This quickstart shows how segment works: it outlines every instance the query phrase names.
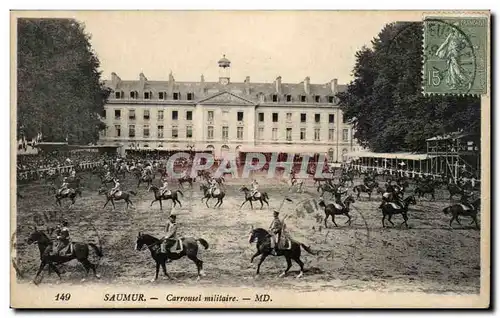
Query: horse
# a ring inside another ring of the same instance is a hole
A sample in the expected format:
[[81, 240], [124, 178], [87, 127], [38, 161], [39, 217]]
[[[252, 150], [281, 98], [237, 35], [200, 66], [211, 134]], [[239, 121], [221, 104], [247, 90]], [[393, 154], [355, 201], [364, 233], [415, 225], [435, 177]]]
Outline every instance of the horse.
[[455, 184], [452, 183], [447, 185], [447, 188], [450, 194], [449, 199], [450, 200], [452, 200], [453, 196], [458, 195], [464, 195], [465, 191], [465, 189]]
[[[304, 263], [300, 260], [301, 252], [301, 247], [310, 254], [317, 255], [309, 247], [304, 244], [288, 238], [290, 247], [282, 249], [278, 248], [277, 247], [276, 256], [282, 256], [286, 257], [287, 267], [278, 277], [284, 277], [288, 272], [292, 265], [291, 260], [294, 260], [300, 267], [300, 272], [295, 278], [299, 278], [303, 276], [304, 272]], [[261, 257], [257, 267], [256, 275], [260, 275], [260, 269], [261, 265], [268, 256], [271, 255], [271, 238], [272, 236], [269, 232], [262, 228], [255, 228], [257, 229], [252, 229], [249, 238], [249, 243], [251, 244], [256, 243], [257, 251], [251, 258], [251, 264], [256, 256], [261, 255]]]
[[136, 192], [132, 191], [127, 192], [125, 191], [119, 191], [113, 195], [110, 194], [110, 191], [104, 188], [100, 188], [98, 192], [99, 195], [105, 195], [107, 200], [103, 207], [104, 208], [107, 206], [108, 202], [109, 202], [113, 203], [112, 204], [114, 210], [115, 208], [114, 200], [124, 200], [126, 203], [126, 209], [128, 209], [130, 203], [134, 208], [134, 205], [130, 199], [132, 195], [136, 196]]
[[374, 189], [378, 187], [380, 185], [376, 182], [372, 182], [372, 183], [367, 185], [363, 184], [358, 185], [353, 188], [353, 192], [356, 193], [357, 193], [357, 197], [358, 199], [360, 198], [360, 194], [363, 192], [368, 194], [369, 200], [371, 200], [371, 196]]
[[287, 181], [288, 187], [289, 185], [289, 190], [287, 191], [291, 191], [294, 186], [297, 186], [297, 192], [303, 192], [303, 190], [302, 188], [304, 184], [304, 180], [300, 179], [297, 179], [293, 178], [295, 179], [290, 179]]
[[166, 195], [165, 194], [161, 195], [160, 194], [159, 188], [155, 186], [151, 186], [148, 191], [153, 191], [154, 193], [155, 199], [151, 202], [150, 206], [152, 206], [154, 202], [159, 201], [160, 205], [160, 209], [162, 210], [162, 200], [172, 200], [173, 202], [173, 206], [175, 207], [177, 202], [182, 208], [182, 205], [178, 198], [178, 192], [183, 197], [183, 193], [179, 190], [174, 191], [170, 191], [170, 194]]
[[403, 205], [398, 207], [397, 203], [392, 202], [388, 202], [382, 203], [381, 207], [383, 216], [382, 221], [383, 226], [385, 229], [385, 219], [388, 215], [388, 220], [394, 227], [394, 223], [391, 220], [392, 216], [396, 214], [402, 214], [404, 220], [400, 226], [405, 223], [408, 228], [407, 220], [408, 220], [407, 214], [408, 210], [410, 204], [416, 204], [415, 196], [409, 196], [403, 200]]
[[451, 228], [453, 220], [456, 220], [459, 225], [461, 225], [458, 216], [469, 216], [473, 219], [469, 224], [475, 223], [477, 230], [479, 227], [477, 220], [477, 215], [480, 209], [480, 197], [471, 204], [473, 209], [468, 208], [462, 204], [455, 204], [450, 206], [443, 209], [444, 214], [447, 215], [451, 212], [452, 217], [449, 223]]
[[162, 267], [164, 275], [170, 279], [172, 279], [166, 270], [166, 264], [167, 260], [178, 260], [185, 256], [186, 256], [196, 264], [199, 280], [201, 276], [205, 276], [203, 268], [203, 261], [197, 258], [198, 252], [198, 242], [206, 249], [210, 248], [208, 242], [202, 238], [195, 239], [190, 237], [180, 238], [182, 247], [181, 251], [177, 253], [169, 251], [175, 242], [174, 238], [167, 240], [167, 245], [165, 249], [166, 253], [162, 253], [160, 246], [162, 242], [161, 240], [150, 235], [139, 232], [137, 239], [135, 249], [140, 252], [145, 246], [150, 250], [152, 256], [156, 263], [156, 271], [155, 278], [150, 281], [153, 282], [158, 279], [159, 269], [160, 265]]
[[414, 191], [415, 195], [418, 195], [419, 198], [424, 197], [425, 197], [425, 194], [431, 194], [433, 200], [435, 200], [435, 184], [433, 183], [422, 183], [417, 185]]
[[340, 183], [346, 183], [348, 181], [352, 184], [350, 185], [354, 185], [354, 177], [353, 173], [345, 173], [347, 174], [343, 174], [340, 178]]
[[38, 270], [33, 280], [33, 281], [37, 286], [41, 281], [36, 280], [47, 264], [49, 267], [49, 272], [51, 268], [58, 276], [61, 280], [61, 274], [56, 265], [66, 263], [76, 258], [84, 267], [88, 277], [89, 270], [92, 269], [94, 276], [99, 279], [100, 277], [96, 272], [96, 265], [92, 264], [88, 259], [89, 255], [89, 246], [91, 247], [99, 258], [103, 257], [102, 246], [98, 246], [93, 243], [88, 243], [70, 242], [71, 246], [71, 254], [62, 256], [63, 255], [54, 255], [50, 252], [53, 245], [52, 240], [42, 230], [38, 230], [34, 226], [33, 231], [27, 239], [27, 243], [30, 245], [36, 242], [39, 249], [41, 262]]
[[[317, 187], [317, 192], [320, 192], [320, 196], [323, 196], [325, 192], [330, 192], [328, 193], [334, 194], [337, 190], [339, 186], [340, 185], [333, 185], [328, 182], [327, 183], [321, 184]], [[321, 189], [321, 193], [320, 191]]]
[[52, 188], [53, 191], [55, 191], [55, 197], [56, 203], [60, 206], [62, 206], [61, 201], [63, 199], [70, 199], [71, 203], [70, 207], [74, 205], [76, 200], [77, 195], [82, 196], [82, 192], [80, 188], [71, 188], [65, 189], [62, 194], [58, 189]]
[[135, 176], [138, 180], [137, 187], [138, 189], [141, 183], [146, 183], [148, 188], [150, 188], [152, 184], [154, 177], [154, 175], [146, 174], [145, 175], [140, 172], [141, 171], [136, 171]]
[[99, 177], [101, 181], [101, 185], [104, 186], [110, 183], [114, 183], [115, 176], [111, 175], [109, 175], [109, 177], [105, 174], [100, 174]]
[[196, 178], [194, 177], [185, 176], [183, 177], [182, 177], [177, 180], [180, 186], [183, 186], [183, 183], [188, 183], [191, 189], [193, 188], [193, 184], [196, 180]]
[[208, 202], [210, 198], [214, 198], [218, 200], [214, 206], [215, 209], [215, 207], [219, 207], [221, 206], [223, 202], [223, 198], [225, 197], [225, 192], [220, 189], [216, 189], [220, 192], [217, 194], [209, 193], [209, 189], [210, 189], [207, 185], [203, 184], [200, 185], [200, 190], [204, 191], [203, 192], [203, 196], [201, 200], [202, 203], [204, 199], [208, 199], [206, 201], [206, 206], [209, 207]]
[[326, 216], [324, 220], [325, 228], [327, 228], [327, 220], [330, 215], [333, 223], [337, 228], [338, 226], [335, 221], [335, 215], [344, 215], [349, 219], [344, 223], [351, 225], [351, 218], [349, 214], [350, 208], [350, 204], [355, 202], [354, 198], [350, 195], [346, 197], [343, 203], [344, 207], [341, 206], [337, 203], [331, 203], [326, 205], [323, 199], [320, 199], [318, 205], [324, 208]]
[[245, 200], [244, 201], [240, 206], [240, 208], [247, 202], [251, 203], [250, 204], [253, 210], [253, 206], [252, 201], [259, 201], [261, 204], [261, 210], [263, 207], [263, 202], [265, 202], [269, 208], [269, 201], [268, 203], [269, 197], [267, 193], [268, 192], [258, 192], [260, 193], [260, 197], [256, 198], [256, 197], [250, 194], [251, 190], [249, 189], [245, 186], [244, 186], [240, 188], [240, 191], [244, 192], [245, 196]]

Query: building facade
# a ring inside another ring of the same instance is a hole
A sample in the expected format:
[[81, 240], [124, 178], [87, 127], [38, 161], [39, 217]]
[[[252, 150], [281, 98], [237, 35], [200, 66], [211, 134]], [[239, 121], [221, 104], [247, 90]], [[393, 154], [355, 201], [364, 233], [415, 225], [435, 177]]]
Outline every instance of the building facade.
[[168, 81], [150, 81], [141, 73], [138, 80], [132, 81], [121, 80], [115, 72], [106, 84], [111, 91], [103, 119], [107, 127], [101, 134], [99, 144], [120, 146], [120, 150], [123, 155], [128, 149], [185, 150], [191, 149], [202, 150], [212, 150], [215, 156], [219, 158], [228, 155], [235, 155], [239, 152], [281, 152], [311, 154], [320, 153], [328, 156], [329, 161], [342, 162], [345, 154], [360, 149], [354, 140], [351, 126], [343, 120], [335, 95], [345, 89], [345, 85], [339, 85], [336, 79], [326, 84], [311, 84], [308, 76], [299, 84], [283, 83], [280, 76], [272, 83], [252, 83], [249, 76], [243, 82], [233, 83], [230, 77], [231, 62], [225, 56], [218, 61], [219, 73], [219, 82], [206, 82], [202, 74], [199, 82], [177, 82], [171, 73]]

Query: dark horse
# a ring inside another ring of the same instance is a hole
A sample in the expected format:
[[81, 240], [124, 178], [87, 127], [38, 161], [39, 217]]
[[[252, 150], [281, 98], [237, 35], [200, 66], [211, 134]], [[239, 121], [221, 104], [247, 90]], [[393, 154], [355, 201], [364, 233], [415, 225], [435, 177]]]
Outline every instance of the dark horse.
[[394, 227], [394, 223], [391, 220], [392, 216], [396, 214], [402, 214], [404, 220], [401, 225], [405, 224], [408, 228], [407, 220], [408, 220], [407, 214], [408, 210], [410, 204], [416, 204], [415, 197], [413, 196], [409, 196], [403, 200], [402, 206], [396, 203], [392, 202], [386, 202], [381, 205], [383, 215], [382, 222], [383, 227], [385, 227], [385, 219], [388, 215], [388, 220]]
[[465, 189], [456, 184], [451, 183], [447, 185], [447, 188], [450, 194], [449, 199], [450, 200], [452, 200], [453, 196], [458, 195], [464, 195], [465, 191]]
[[321, 199], [318, 205], [324, 208], [326, 216], [324, 220], [325, 228], [327, 228], [327, 221], [330, 215], [333, 223], [337, 228], [338, 226], [335, 221], [335, 215], [344, 215], [349, 219], [344, 223], [351, 225], [351, 218], [349, 214], [350, 208], [350, 204], [355, 202], [354, 198], [350, 195], [343, 201], [343, 207], [336, 203], [331, 203], [325, 206], [325, 202]]
[[71, 203], [70, 207], [74, 205], [77, 195], [82, 196], [82, 193], [80, 188], [69, 188], [63, 191], [65, 193], [60, 193], [60, 191], [55, 189], [53, 190], [56, 191], [55, 195], [56, 203], [60, 206], [62, 206], [61, 201], [63, 199], [70, 199]]
[[[251, 231], [249, 239], [250, 244], [256, 242], [257, 252], [251, 257], [251, 264], [256, 256], [261, 255], [261, 257], [257, 267], [256, 275], [260, 275], [260, 269], [261, 265], [268, 256], [271, 255], [271, 234], [263, 228], [256, 228]], [[300, 260], [301, 252], [301, 247], [310, 254], [317, 255], [307, 246], [302, 243], [289, 239], [289, 240], [291, 246], [287, 249], [277, 249], [277, 256], [285, 256], [287, 264], [287, 267], [284, 272], [280, 274], [280, 277], [285, 276], [288, 272], [292, 265], [291, 260], [294, 260], [300, 267], [300, 272], [297, 276], [297, 278], [303, 277], [304, 267], [304, 263]]]
[[139, 180], [138, 181], [137, 185], [138, 189], [141, 183], [146, 183], [148, 188], [151, 186], [154, 178], [154, 175], [152, 174], [147, 174], [143, 175], [140, 171], [137, 170], [135, 173], [135, 177]]
[[92, 269], [95, 277], [100, 278], [96, 271], [96, 265], [92, 264], [88, 259], [89, 255], [89, 246], [92, 247], [99, 258], [103, 256], [102, 251], [102, 247], [92, 243], [69, 242], [72, 244], [72, 250], [71, 254], [62, 256], [60, 255], [52, 255], [53, 241], [42, 231], [35, 228], [26, 241], [30, 245], [36, 242], [40, 252], [40, 258], [41, 262], [38, 270], [33, 280], [34, 284], [42, 282], [37, 280], [40, 274], [47, 264], [49, 266], [49, 270], [52, 269], [59, 277], [61, 280], [61, 275], [56, 265], [68, 262], [76, 258], [84, 267], [88, 277], [89, 270]]
[[166, 264], [167, 260], [177, 260], [185, 256], [186, 256], [196, 264], [198, 273], [198, 280], [201, 276], [205, 276], [203, 269], [203, 261], [197, 258], [198, 252], [198, 242], [206, 249], [210, 248], [208, 242], [202, 238], [195, 239], [190, 237], [182, 238], [182, 249], [179, 253], [171, 252], [170, 249], [176, 241], [174, 240], [167, 240], [166, 245], [166, 253], [162, 253], [160, 246], [162, 241], [150, 235], [141, 233], [139, 232], [136, 243], [136, 250], [138, 251], [142, 250], [146, 245], [150, 251], [152, 256], [156, 263], [156, 273], [155, 278], [151, 280], [155, 282], [158, 278], [159, 270], [160, 265], [162, 267], [164, 275], [170, 279], [171, 279], [166, 270]]
[[204, 194], [201, 200], [203, 202], [204, 199], [206, 199], [206, 206], [209, 207], [208, 204], [208, 202], [210, 198], [214, 198], [218, 200], [216, 204], [215, 203], [214, 208], [218, 206], [219, 207], [221, 206], [223, 202], [223, 198], [225, 197], [225, 192], [220, 189], [218, 189], [219, 193], [217, 194], [209, 193], [209, 188], [207, 185], [203, 184], [200, 185], [200, 190], [202, 190]]
[[269, 203], [268, 201], [269, 197], [267, 193], [268, 192], [260, 192], [260, 194], [261, 194], [259, 198], [254, 198], [256, 197], [252, 196], [250, 192], [251, 192], [247, 187], [243, 186], [244, 187], [240, 188], [240, 191], [243, 191], [245, 195], [245, 201], [240, 205], [240, 209], [246, 202], [249, 202], [251, 206], [252, 210], [253, 208], [252, 200], [253, 201], [260, 201], [261, 205], [261, 210], [263, 207], [263, 202], [265, 202], [269, 208]]
[[149, 190], [154, 192], [155, 199], [151, 202], [150, 206], [152, 206], [154, 202], [159, 201], [160, 205], [160, 209], [162, 209], [162, 200], [172, 200], [173, 202], [173, 206], [175, 207], [177, 202], [182, 208], [182, 205], [178, 198], [178, 194], [179, 192], [182, 197], [183, 193], [179, 190], [174, 191], [170, 191], [170, 194], [166, 195], [160, 195], [160, 192], [157, 186], [151, 186]]
[[193, 189], [193, 184], [196, 180], [196, 178], [194, 177], [185, 176], [178, 179], [178, 182], [180, 186], [183, 186], [184, 183], [188, 183], [191, 189], [192, 187]]
[[479, 227], [477, 220], [477, 215], [480, 210], [480, 199], [478, 198], [472, 203], [472, 207], [467, 207], [462, 204], [455, 204], [444, 209], [443, 210], [444, 214], [447, 215], [451, 212], [452, 217], [450, 220], [450, 228], [453, 220], [456, 220], [458, 224], [462, 225], [461, 224], [458, 217], [461, 216], [468, 216], [472, 218], [472, 220], [470, 224], [475, 223], [477, 230]]
[[356, 185], [353, 189], [354, 193], [357, 193], [357, 197], [359, 200], [361, 192], [365, 193], [369, 194], [368, 195], [369, 200], [371, 200], [371, 196], [374, 189], [378, 187], [380, 185], [376, 182], [370, 182], [372, 183]]
[[427, 183], [421, 183], [417, 185], [414, 191], [415, 194], [418, 195], [419, 198], [424, 197], [425, 197], [425, 194], [431, 194], [432, 199], [435, 200], [435, 184], [431, 182]]
[[123, 200], [127, 203], [126, 208], [127, 210], [130, 203], [134, 208], [134, 205], [130, 199], [131, 195], [136, 195], [136, 192], [132, 191], [127, 192], [125, 191], [119, 191], [118, 196], [116, 192], [114, 195], [109, 194], [112, 193], [108, 190], [104, 188], [100, 188], [98, 192], [101, 195], [105, 195], [107, 200], [103, 207], [104, 209], [108, 203], [109, 202], [113, 203], [112, 204], [114, 210], [115, 208], [114, 200]]

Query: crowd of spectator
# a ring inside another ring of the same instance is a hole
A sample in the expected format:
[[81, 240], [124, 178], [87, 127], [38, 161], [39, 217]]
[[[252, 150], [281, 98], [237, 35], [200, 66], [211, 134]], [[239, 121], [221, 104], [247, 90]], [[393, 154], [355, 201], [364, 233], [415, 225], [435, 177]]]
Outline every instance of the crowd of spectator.
[[60, 152], [52, 152], [40, 153], [32, 155], [17, 155], [17, 172], [19, 173], [53, 169], [57, 169], [62, 167], [71, 166], [82, 163], [105, 161], [112, 159], [113, 155], [107, 154], [100, 154], [99, 152], [83, 151], [78, 151]]

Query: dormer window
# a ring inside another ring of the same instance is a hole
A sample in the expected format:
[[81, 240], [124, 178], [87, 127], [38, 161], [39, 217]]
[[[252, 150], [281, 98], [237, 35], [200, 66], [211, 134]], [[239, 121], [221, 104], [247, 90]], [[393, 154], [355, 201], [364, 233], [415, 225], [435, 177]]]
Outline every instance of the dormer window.
[[180, 98], [180, 93], [176, 92], [174, 93], [173, 94], [173, 99], [175, 100], [179, 100]]
[[131, 91], [130, 94], [130, 98], [135, 99], [139, 98], [138, 97], [138, 95], [137, 91]]
[[277, 94], [273, 94], [272, 97], [272, 101], [274, 102], [278, 102], [278, 95]]
[[291, 102], [292, 100], [292, 96], [288, 94], [289, 95], [284, 95], [286, 96], [286, 100], [287, 102]]
[[265, 97], [264, 94], [260, 93], [258, 94], [257, 94], [259, 101], [259, 102], [263, 102], [265, 101]]
[[194, 94], [192, 93], [187, 93], [187, 100], [193, 100]]
[[328, 103], [334, 103], [334, 96], [328, 96]]
[[120, 99], [124, 97], [124, 95], [123, 91], [119, 91], [115, 92], [115, 97], [116, 99]]
[[300, 101], [302, 102], [306, 102], [306, 96], [304, 95], [300, 95]]
[[320, 102], [320, 97], [321, 96], [317, 95], [315, 97], [315, 102], [318, 103]]
[[151, 99], [151, 94], [152, 96], [151, 92], [144, 92], [144, 99]]
[[161, 100], [165, 100], [166, 98], [166, 93], [164, 92], [159, 92], [158, 94], [158, 98]]

